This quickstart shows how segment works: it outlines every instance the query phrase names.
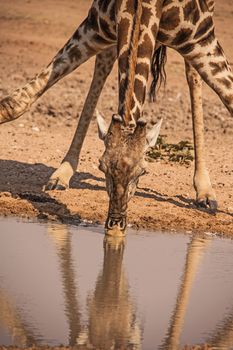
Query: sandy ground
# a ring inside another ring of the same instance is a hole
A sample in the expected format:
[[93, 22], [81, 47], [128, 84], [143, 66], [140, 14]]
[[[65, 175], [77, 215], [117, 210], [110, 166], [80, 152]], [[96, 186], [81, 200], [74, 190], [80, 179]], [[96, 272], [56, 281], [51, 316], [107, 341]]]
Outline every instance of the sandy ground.
[[[103, 175], [97, 168], [98, 160], [103, 150], [103, 145], [97, 137], [96, 121], [93, 120], [84, 145], [78, 171], [75, 175], [68, 190], [43, 192], [42, 188], [52, 173], [59, 165], [68, 148], [91, 81], [94, 60], [92, 59], [52, 88], [32, 107], [31, 111], [15, 121], [0, 126], [0, 214], [66, 221], [76, 224], [82, 219], [103, 223], [107, 212], [108, 202]], [[218, 98], [209, 88], [205, 87], [203, 97], [204, 101], [207, 160], [212, 182], [218, 198], [219, 209], [216, 215], [212, 215], [206, 210], [200, 210], [194, 205], [195, 193], [192, 185], [193, 163], [188, 167], [175, 163], [167, 163], [162, 161], [148, 163], [148, 173], [140, 182], [137, 193], [130, 203], [128, 213], [129, 222], [137, 227], [162, 230], [211, 232], [232, 235], [233, 231], [233, 165], [232, 160], [233, 136], [233, 121]], [[56, 6], [54, 0], [0, 0], [0, 98], [22, 85], [48, 64], [56, 52], [68, 39], [85, 16], [91, 1], [87, 0], [56, 0]], [[154, 122], [162, 116], [164, 121], [161, 133], [168, 136], [168, 141], [192, 140], [192, 130], [189, 98], [182, 58], [170, 49], [167, 70], [168, 79], [166, 88], [161, 90], [157, 102], [152, 104], [146, 103], [145, 114]], [[229, 60], [233, 65], [233, 9], [232, 0], [217, 1], [215, 14], [217, 33]], [[110, 120], [111, 114], [117, 110], [117, 66], [107, 81], [97, 108]]]
[[[27, 348], [27, 350], [70, 350], [75, 348], [73, 347], [66, 347], [62, 346], [56, 347], [40, 346], [42, 347], [32, 346], [34, 347]], [[185, 350], [214, 350], [214, 348], [205, 344], [205, 345], [190, 346], [186, 346], [182, 349]], [[6, 347], [8, 348], [6, 349], [16, 350], [20, 350], [25, 348], [14, 347], [16, 346]], [[81, 347], [83, 348], [79, 347], [80, 350], [88, 350], [86, 346]], [[4, 347], [0, 347], [0, 350], [5, 350], [6, 348]]]
[[[42, 347], [32, 346], [34, 347], [27, 348], [27, 350], [70, 350], [75, 348], [73, 347], [66, 347], [62, 346], [56, 347], [40, 346]], [[214, 350], [214, 348], [205, 344], [205, 345], [190, 346], [186, 346], [182, 349], [185, 350]], [[10, 346], [12, 347], [7, 347], [8, 348], [6, 349], [17, 350], [25, 349], [20, 347]], [[88, 350], [86, 346], [81, 347], [83, 348], [79, 347], [80, 350]], [[5, 350], [6, 348], [6, 347], [0, 347], [0, 350]]]

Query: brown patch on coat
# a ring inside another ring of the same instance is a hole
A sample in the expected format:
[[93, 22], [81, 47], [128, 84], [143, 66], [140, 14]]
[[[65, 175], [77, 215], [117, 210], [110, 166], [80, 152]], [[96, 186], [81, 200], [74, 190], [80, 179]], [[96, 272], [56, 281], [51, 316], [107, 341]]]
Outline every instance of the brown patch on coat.
[[184, 20], [190, 22], [195, 25], [199, 21], [200, 17], [200, 12], [196, 2], [191, 0], [191, 1], [184, 6], [183, 10], [184, 16]]
[[171, 45], [178, 46], [176, 45], [180, 45], [184, 43], [189, 40], [193, 32], [192, 29], [188, 28], [182, 28], [176, 35], [175, 39], [172, 41]]
[[232, 82], [226, 78], [217, 78], [217, 81], [224, 85], [225, 88], [230, 89], [232, 88]]
[[172, 7], [172, 8], [162, 13], [160, 24], [161, 29], [168, 30], [166, 31], [173, 30], [179, 25], [180, 21], [180, 12], [179, 7]]
[[209, 64], [211, 68], [211, 71], [214, 76], [223, 71], [228, 69], [228, 67], [225, 61], [222, 61], [218, 62], [210, 62]]
[[201, 38], [204, 34], [208, 32], [213, 26], [213, 20], [211, 16], [210, 16], [206, 18], [198, 25], [194, 38], [197, 39]]

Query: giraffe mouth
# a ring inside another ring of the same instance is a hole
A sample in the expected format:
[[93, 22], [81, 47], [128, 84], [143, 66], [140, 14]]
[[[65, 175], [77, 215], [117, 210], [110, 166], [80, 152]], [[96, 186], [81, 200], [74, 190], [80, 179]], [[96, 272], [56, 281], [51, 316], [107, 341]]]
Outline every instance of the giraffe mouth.
[[109, 216], [107, 219], [105, 226], [105, 234], [108, 235], [117, 237], [124, 236], [126, 233], [127, 222], [126, 221], [126, 217], [117, 217]]

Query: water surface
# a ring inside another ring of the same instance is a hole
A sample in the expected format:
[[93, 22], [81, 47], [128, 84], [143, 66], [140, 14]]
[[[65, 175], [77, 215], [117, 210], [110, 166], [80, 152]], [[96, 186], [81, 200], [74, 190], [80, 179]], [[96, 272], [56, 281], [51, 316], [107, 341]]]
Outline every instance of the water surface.
[[78, 349], [141, 349], [145, 350], [168, 349], [182, 349], [186, 344], [193, 345], [208, 343], [218, 349], [233, 349], [233, 241], [226, 239], [222, 239], [208, 236], [201, 238], [184, 235], [139, 232], [129, 231], [126, 241], [104, 241], [103, 231], [102, 227], [75, 227], [52, 223], [44, 224], [22, 222], [10, 219], [1, 219], [0, 224], [0, 345], [16, 345], [20, 346], [41, 345], [76, 345]]

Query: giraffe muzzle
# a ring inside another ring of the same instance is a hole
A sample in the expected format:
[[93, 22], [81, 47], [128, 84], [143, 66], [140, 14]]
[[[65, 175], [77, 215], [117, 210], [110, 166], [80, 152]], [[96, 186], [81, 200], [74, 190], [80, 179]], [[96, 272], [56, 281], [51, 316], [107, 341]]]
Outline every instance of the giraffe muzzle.
[[126, 217], [115, 217], [109, 216], [107, 219], [105, 226], [105, 232], [107, 235], [114, 236], [123, 236], [125, 235], [126, 225], [127, 227]]

